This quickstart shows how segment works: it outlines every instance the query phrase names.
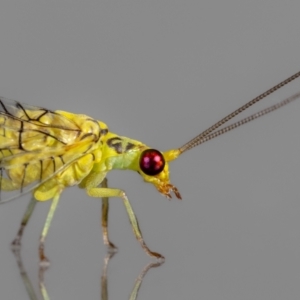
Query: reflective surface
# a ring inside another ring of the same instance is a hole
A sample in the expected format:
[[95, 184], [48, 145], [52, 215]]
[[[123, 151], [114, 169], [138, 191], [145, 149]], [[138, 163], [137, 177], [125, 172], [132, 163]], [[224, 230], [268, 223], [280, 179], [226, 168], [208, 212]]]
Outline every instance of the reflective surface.
[[[34, 300], [40, 299], [40, 297], [44, 300], [49, 300], [50, 297], [47, 291], [45, 280], [45, 274], [48, 268], [39, 267], [38, 278], [39, 291], [35, 291], [33, 285], [25, 268], [23, 263], [20, 249], [15, 249], [13, 252], [15, 256], [21, 277], [29, 299]], [[159, 267], [163, 263], [153, 262], [147, 264], [141, 271], [137, 277], [135, 281], [134, 286], [131, 293], [130, 292], [129, 300], [138, 300], [138, 295], [140, 288], [145, 276], [150, 269]], [[109, 300], [108, 281], [108, 270], [109, 262], [116, 253], [111, 253], [106, 255], [104, 259], [103, 264], [101, 279], [101, 300]], [[123, 298], [126, 298], [125, 294]]]

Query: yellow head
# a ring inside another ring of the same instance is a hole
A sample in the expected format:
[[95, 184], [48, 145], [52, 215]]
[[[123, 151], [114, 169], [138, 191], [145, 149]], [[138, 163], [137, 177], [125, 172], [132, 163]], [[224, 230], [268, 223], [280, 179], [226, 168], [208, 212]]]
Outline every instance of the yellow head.
[[170, 150], [162, 153], [157, 150], [153, 149], [147, 149], [141, 152], [139, 160], [139, 172], [146, 182], [150, 182], [156, 187], [159, 192], [168, 198], [171, 198], [172, 191], [178, 199], [181, 199], [181, 196], [177, 188], [169, 182], [169, 169], [168, 162], [175, 159], [179, 156], [180, 152], [179, 150]]
[[106, 170], [117, 169], [137, 171], [143, 178], [145, 182], [148, 182], [153, 184], [159, 192], [168, 198], [171, 198], [171, 194], [173, 191], [177, 198], [182, 199], [176, 187], [169, 182], [169, 169], [168, 162], [177, 158], [181, 153], [179, 149], [163, 152], [150, 148], [146, 145], [138, 141], [124, 137], [119, 136], [110, 132], [103, 138], [103, 155], [102, 159], [104, 162]]

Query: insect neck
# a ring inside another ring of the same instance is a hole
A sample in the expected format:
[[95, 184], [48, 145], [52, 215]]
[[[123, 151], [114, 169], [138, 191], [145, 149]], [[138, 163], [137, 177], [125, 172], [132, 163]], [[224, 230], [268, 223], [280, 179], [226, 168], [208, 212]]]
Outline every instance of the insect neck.
[[103, 140], [103, 149], [102, 158], [105, 162], [108, 169], [129, 169], [137, 171], [139, 170], [139, 160], [140, 154], [144, 149], [148, 148], [147, 146], [138, 141], [109, 132]]

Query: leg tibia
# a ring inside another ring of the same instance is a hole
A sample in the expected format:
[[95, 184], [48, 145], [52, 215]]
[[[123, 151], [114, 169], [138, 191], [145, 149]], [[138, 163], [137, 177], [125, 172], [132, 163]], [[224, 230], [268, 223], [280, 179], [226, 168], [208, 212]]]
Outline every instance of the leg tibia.
[[164, 257], [158, 253], [154, 252], [151, 251], [147, 246], [142, 236], [142, 235], [141, 231], [139, 227], [138, 221], [133, 210], [129, 201], [124, 191], [123, 191], [119, 189], [105, 188], [101, 187], [103, 188], [95, 188], [87, 189], [87, 192], [89, 196], [94, 197], [104, 198], [113, 197], [117, 197], [122, 199], [129, 217], [132, 228], [136, 238], [146, 253], [152, 257], [154, 257], [161, 260], [164, 260]]

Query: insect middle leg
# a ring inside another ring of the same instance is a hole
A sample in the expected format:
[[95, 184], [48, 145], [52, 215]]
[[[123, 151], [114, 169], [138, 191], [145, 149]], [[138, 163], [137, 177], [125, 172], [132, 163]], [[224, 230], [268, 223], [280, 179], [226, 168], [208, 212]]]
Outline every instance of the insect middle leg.
[[150, 256], [160, 260], [164, 262], [164, 258], [161, 254], [151, 251], [146, 244], [142, 236], [141, 230], [140, 230], [139, 226], [138, 221], [133, 210], [129, 201], [124, 191], [118, 189], [99, 187], [101, 188], [88, 188], [87, 191], [88, 195], [92, 197], [106, 198], [111, 197], [118, 197], [122, 199], [129, 217], [132, 228], [136, 238], [145, 252]]
[[12, 246], [12, 250], [16, 250], [16, 249], [20, 248], [21, 244], [21, 240], [23, 235], [24, 230], [32, 214], [34, 209], [37, 202], [35, 198], [33, 197], [32, 197], [27, 207], [24, 215], [21, 222], [16, 238], [12, 241], [11, 246]]
[[[102, 226], [103, 240], [104, 244], [109, 247], [108, 248], [109, 252], [115, 252], [117, 251], [117, 247], [109, 240], [108, 233], [108, 223], [109, 203], [109, 198], [107, 197], [102, 197], [102, 217], [101, 222]], [[108, 187], [107, 182], [107, 178], [104, 178], [104, 179], [101, 184], [102, 189], [103, 188], [107, 188]]]

